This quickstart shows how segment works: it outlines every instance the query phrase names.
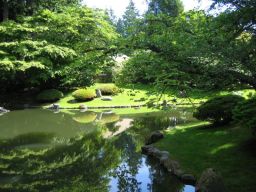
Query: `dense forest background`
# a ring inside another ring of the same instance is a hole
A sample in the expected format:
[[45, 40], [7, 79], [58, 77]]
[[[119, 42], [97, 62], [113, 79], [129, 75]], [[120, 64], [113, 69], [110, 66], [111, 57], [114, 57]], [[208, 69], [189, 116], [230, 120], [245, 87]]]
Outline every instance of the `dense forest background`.
[[[256, 15], [256, 2], [252, 0], [245, 1], [241, 0], [215, 0], [211, 7], [211, 13], [199, 10], [185, 12], [181, 0], [147, 0], [148, 10], [144, 14], [140, 15], [133, 2], [130, 2], [122, 18], [116, 18], [112, 10], [91, 9], [84, 5], [78, 0], [56, 0], [52, 1], [16, 0], [0, 0], [0, 80], [2, 92], [12, 92], [33, 87], [42, 88], [68, 88], [76, 86], [88, 86], [92, 84], [103, 74], [109, 76], [111, 81], [121, 84], [137, 83], [152, 84], [162, 89], [166, 89], [174, 86], [182, 89], [185, 87], [205, 89], [225, 89], [239, 86], [256, 87]], [[129, 59], [116, 66], [115, 57], [127, 55]], [[222, 6], [222, 11], [218, 10]]]

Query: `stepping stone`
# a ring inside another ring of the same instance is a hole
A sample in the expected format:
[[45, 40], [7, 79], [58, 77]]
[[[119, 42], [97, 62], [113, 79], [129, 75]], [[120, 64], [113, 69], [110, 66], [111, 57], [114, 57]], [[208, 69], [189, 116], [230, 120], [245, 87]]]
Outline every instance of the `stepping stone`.
[[112, 101], [113, 100], [112, 97], [102, 97], [101, 100], [106, 101]]

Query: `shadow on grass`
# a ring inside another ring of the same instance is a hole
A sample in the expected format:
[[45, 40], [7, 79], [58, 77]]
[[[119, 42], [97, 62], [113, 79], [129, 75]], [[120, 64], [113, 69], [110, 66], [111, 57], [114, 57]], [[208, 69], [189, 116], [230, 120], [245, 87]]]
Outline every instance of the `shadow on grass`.
[[255, 181], [256, 175], [256, 158], [252, 151], [255, 150], [255, 142], [252, 141], [248, 142], [248, 138], [251, 138], [251, 130], [243, 128], [231, 129], [231, 125], [222, 127], [214, 128], [210, 125], [200, 125], [196, 124], [182, 127], [179, 129], [174, 130], [167, 133], [165, 138], [156, 145], [163, 150], [168, 150], [173, 158], [178, 160], [183, 168], [199, 177], [204, 169], [211, 167], [220, 172], [224, 179], [226, 186], [229, 190], [228, 191], [236, 192], [245, 191], [256, 191]]
[[250, 154], [256, 158], [256, 139], [254, 138], [252, 138], [247, 140], [243, 142], [242, 141], [241, 147], [240, 145], [242, 151], [246, 151], [245, 152]]

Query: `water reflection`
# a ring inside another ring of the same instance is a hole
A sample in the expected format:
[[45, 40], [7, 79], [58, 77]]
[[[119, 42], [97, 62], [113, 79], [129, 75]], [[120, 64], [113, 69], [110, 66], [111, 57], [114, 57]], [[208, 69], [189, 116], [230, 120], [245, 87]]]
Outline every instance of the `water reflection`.
[[[170, 117], [175, 116], [180, 120], [179, 111], [168, 113], [136, 115], [118, 115], [114, 113], [107, 112], [87, 112], [81, 113], [77, 111], [65, 111], [56, 114], [50, 111], [44, 110], [24, 110], [20, 111], [15, 111], [0, 117], [0, 130], [2, 134], [0, 136], [0, 191], [64, 191], [143, 191], [163, 192], [167, 191], [174, 192], [181, 191], [188, 192], [195, 190], [183, 185], [177, 180], [164, 171], [157, 163], [140, 154], [140, 148], [144, 143], [145, 136], [154, 130], [165, 129], [170, 126]], [[192, 120], [189, 112], [185, 118], [188, 121]]]

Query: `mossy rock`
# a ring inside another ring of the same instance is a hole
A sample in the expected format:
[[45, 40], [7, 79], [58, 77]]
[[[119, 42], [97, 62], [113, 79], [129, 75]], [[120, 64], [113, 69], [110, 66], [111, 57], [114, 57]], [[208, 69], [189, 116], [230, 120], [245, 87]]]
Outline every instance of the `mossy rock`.
[[73, 116], [73, 120], [74, 120], [79, 123], [83, 123], [83, 124], [92, 122], [96, 119], [97, 115], [96, 113], [92, 112], [84, 112], [86, 113], [79, 114], [74, 117]]
[[96, 97], [96, 93], [94, 89], [79, 89], [75, 91], [72, 94], [73, 97], [78, 101], [88, 101], [92, 100]]
[[38, 100], [36, 101], [43, 102], [53, 102], [58, 100], [62, 98], [63, 97], [63, 93], [61, 91], [54, 89], [47, 89], [49, 90], [45, 90], [38, 94], [36, 98]]

